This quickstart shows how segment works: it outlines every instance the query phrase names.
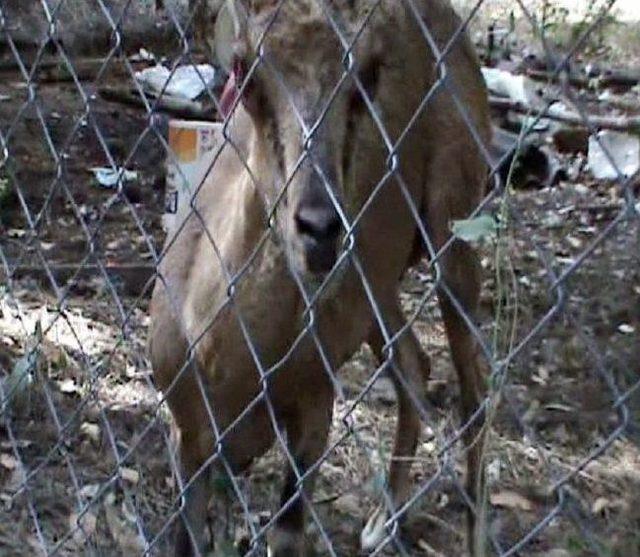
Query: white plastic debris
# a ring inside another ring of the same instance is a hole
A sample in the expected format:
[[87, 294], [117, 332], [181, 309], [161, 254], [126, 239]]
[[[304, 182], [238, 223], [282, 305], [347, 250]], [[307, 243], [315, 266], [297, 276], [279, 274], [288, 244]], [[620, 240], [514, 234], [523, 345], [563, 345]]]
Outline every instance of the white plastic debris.
[[549, 106], [548, 111], [549, 115], [557, 117], [569, 116], [570, 115], [575, 114], [567, 105], [559, 101], [553, 103]]
[[[640, 168], [640, 138], [629, 134], [607, 130], [599, 133], [589, 138], [588, 165], [593, 176], [598, 179], [613, 180], [622, 177], [629, 177], [637, 173]], [[607, 157], [608, 152], [612, 160]]]
[[547, 131], [551, 126], [551, 121], [545, 118], [541, 118], [537, 116], [525, 116], [521, 118], [522, 123], [522, 127], [526, 130], [535, 131]]
[[485, 81], [488, 88], [492, 93], [509, 98], [514, 101], [526, 104], [530, 104], [537, 99], [536, 86], [532, 80], [526, 76], [522, 75], [514, 75], [507, 71], [494, 68], [482, 67], [482, 73]]
[[120, 178], [122, 183], [137, 180], [138, 176], [137, 172], [119, 168], [115, 169], [110, 167], [94, 167], [89, 169], [94, 175], [99, 184], [105, 188], [110, 189], [116, 187]]
[[599, 95], [598, 96], [598, 100], [602, 102], [607, 102], [614, 98], [615, 96], [611, 91], [610, 89], [606, 89]]
[[138, 52], [130, 56], [129, 59], [132, 62], [151, 62], [155, 61], [155, 57], [153, 53], [149, 51], [144, 48], [140, 48]]
[[185, 99], [194, 100], [204, 92], [206, 88], [213, 85], [216, 75], [215, 69], [208, 64], [180, 66], [173, 72], [160, 64], [135, 73], [137, 80], [147, 93], [157, 96], [162, 92], [168, 95]]

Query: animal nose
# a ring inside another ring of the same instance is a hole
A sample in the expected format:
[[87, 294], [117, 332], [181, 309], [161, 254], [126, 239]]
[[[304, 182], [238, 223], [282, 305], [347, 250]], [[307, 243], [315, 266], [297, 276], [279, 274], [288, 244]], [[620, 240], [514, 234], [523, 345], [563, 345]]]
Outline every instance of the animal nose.
[[298, 233], [301, 234], [307, 268], [313, 273], [321, 274], [329, 272], [333, 267], [337, 258], [337, 239], [340, 233], [341, 225], [337, 212], [331, 207], [302, 207], [295, 213], [295, 221]]
[[340, 232], [341, 224], [337, 213], [333, 207], [302, 207], [297, 212], [295, 216], [297, 231], [301, 234], [318, 243], [335, 242]]

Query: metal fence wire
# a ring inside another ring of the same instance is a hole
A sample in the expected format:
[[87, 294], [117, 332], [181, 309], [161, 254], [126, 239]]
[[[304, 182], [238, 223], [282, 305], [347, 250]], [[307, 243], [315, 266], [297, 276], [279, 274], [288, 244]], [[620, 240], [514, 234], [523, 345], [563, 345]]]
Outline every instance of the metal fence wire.
[[[455, 20], [441, 0], [338, 0], [202, 2], [123, 0], [0, 0], [0, 555], [162, 555], [166, 554], [265, 555], [268, 540], [276, 555], [338, 555], [369, 554], [451, 556], [468, 554], [467, 514], [475, 518], [477, 555], [640, 555], [639, 346], [640, 310], [637, 103], [638, 79], [610, 65], [627, 60], [613, 1], [590, 3], [578, 19], [549, 2], [470, 0]], [[470, 93], [479, 78], [466, 38], [475, 42], [489, 89], [493, 139], [477, 116], [485, 102]], [[411, 373], [411, 342], [429, 354], [431, 371], [422, 388]], [[381, 287], [409, 252], [419, 253], [389, 299]], [[475, 279], [467, 245], [479, 254], [482, 286], [478, 307], [463, 288]], [[260, 121], [254, 132], [274, 148], [264, 161], [239, 119]], [[483, 377], [463, 380], [471, 350], [476, 350]], [[302, 252], [325, 272], [311, 276], [297, 258]], [[426, 175], [427, 199], [420, 202], [413, 185]], [[152, 336], [157, 357], [155, 380], [147, 346]], [[448, 204], [458, 195], [463, 210], [453, 215]], [[389, 117], [390, 105], [406, 116], [401, 123]], [[475, 200], [473, 182], [482, 182], [486, 192]], [[354, 136], [360, 143], [352, 154], [346, 145]], [[291, 58], [278, 57], [277, 48], [290, 48]], [[327, 324], [327, 306], [339, 317]], [[468, 472], [474, 458], [483, 473]], [[399, 404], [398, 446], [393, 449]], [[301, 236], [309, 249], [295, 251]]]

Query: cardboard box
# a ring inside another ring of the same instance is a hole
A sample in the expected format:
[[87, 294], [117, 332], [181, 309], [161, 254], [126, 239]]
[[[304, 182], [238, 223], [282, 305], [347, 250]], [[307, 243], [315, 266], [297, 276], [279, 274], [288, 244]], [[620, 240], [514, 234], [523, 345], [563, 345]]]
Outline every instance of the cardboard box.
[[213, 164], [216, 155], [224, 141], [222, 130], [224, 125], [220, 122], [209, 122], [178, 120], [170, 120], [169, 125], [169, 137], [168, 141], [171, 151], [167, 156], [167, 170], [163, 224], [165, 232], [169, 232], [182, 223], [184, 219], [191, 211], [191, 199], [201, 186]]

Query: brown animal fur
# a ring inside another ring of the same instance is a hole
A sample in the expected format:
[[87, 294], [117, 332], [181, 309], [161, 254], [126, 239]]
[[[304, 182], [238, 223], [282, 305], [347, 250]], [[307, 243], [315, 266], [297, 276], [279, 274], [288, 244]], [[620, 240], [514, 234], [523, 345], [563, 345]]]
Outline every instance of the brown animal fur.
[[[195, 209], [180, 232], [168, 238], [153, 296], [150, 352], [157, 384], [166, 393], [178, 430], [183, 481], [193, 480], [185, 495], [184, 527], [178, 537], [176, 555], [190, 555], [203, 549], [204, 516], [211, 492], [204, 464], [226, 462], [235, 473], [243, 470], [274, 443], [274, 426], [266, 400], [270, 400], [278, 427], [283, 429], [301, 474], [314, 467], [324, 450], [334, 402], [332, 382], [310, 332], [287, 354], [304, 327], [305, 302], [294, 276], [312, 293], [326, 273], [314, 273], [295, 220], [295, 211], [308, 200], [334, 209], [313, 163], [321, 167], [344, 214], [349, 221], [359, 212], [389, 168], [389, 154], [375, 122], [348, 77], [324, 115], [324, 107], [344, 71], [342, 46], [316, 0], [286, 1], [275, 15], [273, 0], [240, 1], [248, 17], [243, 52], [255, 53], [262, 33], [269, 27], [262, 48], [266, 59], [258, 66], [245, 101], [249, 112], [239, 105], [229, 123], [230, 139], [194, 201]], [[440, 86], [406, 134], [397, 149], [398, 171], [381, 187], [356, 227], [354, 252], [377, 303], [387, 335], [392, 336], [406, 324], [397, 302], [398, 281], [413, 260], [416, 245], [425, 251], [398, 176], [417, 207], [436, 250], [448, 240], [450, 220], [466, 217], [481, 199], [486, 170], [475, 141], [446, 88]], [[354, 58], [391, 142], [399, 140], [438, 75], [433, 54], [406, 1], [382, 0], [354, 47]], [[314, 330], [334, 371], [367, 340], [382, 359], [385, 339], [352, 261], [347, 257], [314, 308]], [[395, 508], [410, 494], [409, 465], [419, 438], [421, 422], [403, 382], [415, 393], [423, 393], [430, 363], [410, 329], [395, 341], [392, 373], [400, 400], [397, 435], [389, 482]], [[445, 57], [446, 71], [485, 145], [490, 141], [490, 125], [486, 94], [473, 48], [462, 34]], [[461, 386], [463, 420], [472, 415], [480, 399], [482, 382], [475, 341], [442, 288], [440, 298], [444, 320]], [[480, 281], [476, 257], [467, 245], [456, 241], [440, 260], [443, 280], [470, 316], [476, 311]], [[281, 517], [268, 539], [273, 556], [302, 555], [304, 505], [299, 498]], [[413, 0], [439, 48], [444, 48], [459, 28], [459, 20], [445, 0]], [[327, 0], [347, 39], [353, 38], [374, 0]], [[480, 442], [469, 451], [468, 487], [472, 497], [480, 483]], [[369, 541], [379, 535], [388, 512], [382, 510], [367, 524]], [[295, 473], [289, 469], [282, 498], [284, 503], [297, 494]], [[291, 102], [308, 127], [323, 116], [309, 145]], [[480, 430], [479, 423], [468, 430], [464, 441], [471, 443]], [[263, 372], [279, 364], [264, 382], [254, 358], [258, 358]], [[310, 494], [314, 477], [311, 473], [303, 487]], [[268, 230], [267, 215], [275, 208], [275, 220]], [[258, 401], [242, 419], [236, 420], [253, 401]], [[312, 156], [297, 164], [306, 147]]]

